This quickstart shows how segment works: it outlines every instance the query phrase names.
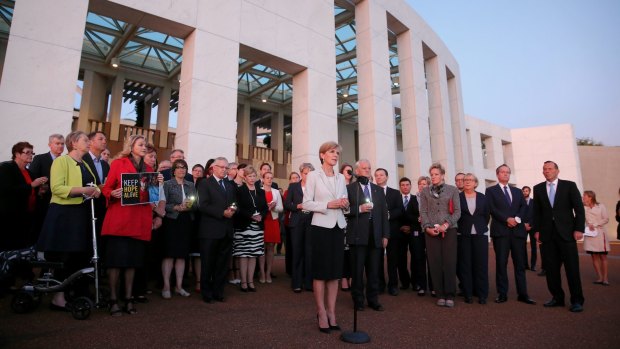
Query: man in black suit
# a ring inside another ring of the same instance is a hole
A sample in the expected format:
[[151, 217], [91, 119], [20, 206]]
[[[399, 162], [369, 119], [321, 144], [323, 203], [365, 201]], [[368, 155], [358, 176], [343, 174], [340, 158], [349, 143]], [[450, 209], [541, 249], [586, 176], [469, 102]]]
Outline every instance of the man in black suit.
[[201, 291], [204, 302], [209, 303], [214, 301], [224, 302], [224, 287], [226, 283], [226, 275], [228, 271], [228, 260], [230, 259], [234, 227], [232, 218], [236, 211], [236, 207], [231, 207], [231, 204], [236, 202], [236, 188], [226, 179], [227, 159], [223, 157], [217, 157], [212, 165], [213, 175], [207, 179], [199, 182], [197, 190], [199, 199], [199, 209], [201, 216], [199, 232], [201, 260]]
[[[93, 171], [95, 175], [95, 184], [100, 188], [102, 188], [108, 175], [110, 168], [109, 164], [101, 159], [101, 153], [106, 149], [107, 141], [105, 134], [101, 131], [96, 131], [89, 134], [90, 145], [89, 152], [83, 156], [83, 160]], [[99, 237], [105, 216], [107, 203], [106, 199], [103, 195], [96, 199], [95, 200], [95, 205], [96, 229], [97, 237]], [[103, 244], [97, 243], [100, 249], [103, 247]]]
[[521, 191], [508, 185], [511, 171], [508, 165], [502, 164], [496, 170], [496, 174], [499, 184], [487, 188], [485, 195], [489, 204], [492, 218], [491, 227], [491, 235], [496, 257], [496, 285], [498, 294], [495, 303], [503, 303], [507, 301], [508, 281], [507, 269], [508, 257], [512, 255], [518, 297], [518, 301], [528, 304], [537, 303], [528, 296], [525, 273], [526, 255], [526, 234], [524, 223], [527, 207]]
[[534, 230], [532, 229], [533, 215], [533, 201], [530, 197], [531, 191], [531, 187], [527, 186], [522, 187], [522, 192], [525, 199], [527, 208], [525, 217], [524, 221], [524, 225], [530, 239], [531, 254], [530, 257], [530, 263], [528, 266], [526, 258], [526, 268], [536, 272], [537, 252], [537, 242], [534, 235]]
[[384, 193], [382, 189], [368, 180], [371, 172], [371, 166], [369, 160], [359, 160], [355, 165], [355, 171], [359, 180], [348, 185], [347, 189], [350, 206], [350, 212], [347, 213], [348, 221], [346, 241], [350, 246], [351, 265], [353, 280], [351, 288], [354, 306], [357, 310], [364, 310], [364, 285], [363, 278], [365, 270], [367, 280], [366, 291], [366, 297], [369, 307], [377, 311], [384, 311], [383, 306], [378, 302], [379, 287], [378, 272], [379, 260], [382, 256], [382, 252], [387, 245], [389, 234], [388, 212]]
[[[407, 235], [400, 230], [404, 213], [404, 208], [402, 199], [399, 190], [394, 189], [387, 186], [388, 176], [388, 171], [382, 168], [378, 168], [375, 172], [375, 178], [376, 184], [384, 190], [389, 216], [390, 235], [387, 247], [388, 281], [387, 287], [389, 295], [396, 296], [398, 295], [399, 278], [403, 285], [409, 285], [410, 279], [406, 261], [407, 249]], [[385, 276], [381, 272], [384, 268], [384, 263], [380, 263], [379, 268], [379, 288], [382, 289], [382, 280], [385, 285]], [[380, 258], [380, 262], [383, 262], [384, 258]]]
[[585, 226], [585, 213], [581, 195], [575, 183], [571, 181], [558, 179], [559, 169], [557, 164], [552, 161], [546, 161], [543, 166], [543, 174], [546, 181], [534, 186], [534, 211], [533, 215], [535, 236], [541, 243], [541, 251], [543, 263], [546, 270], [546, 277], [548, 288], [553, 298], [543, 305], [548, 307], [564, 306], [565, 300], [560, 271], [563, 263], [571, 296], [570, 312], [579, 312], [583, 311], [584, 298], [581, 285], [578, 252], [576, 241], [582, 239]]
[[[35, 155], [29, 169], [32, 175], [32, 178], [44, 177], [49, 180], [51, 168], [53, 162], [55, 158], [61, 156], [64, 150], [65, 142], [64, 137], [60, 134], [50, 134], [48, 144], [50, 151], [43, 154]], [[50, 202], [52, 194], [49, 185], [49, 181], [39, 186], [36, 197], [36, 205], [33, 225], [32, 229], [34, 242], [38, 241], [38, 236], [42, 227]]]
[[[410, 283], [419, 296], [425, 296], [427, 287], [426, 262], [426, 250], [424, 234], [421, 228], [418, 197], [415, 195], [411, 195], [411, 182], [408, 177], [404, 177], [399, 180], [399, 185], [405, 213], [401, 220], [402, 227], [399, 229], [408, 237], [406, 238], [410, 255]], [[419, 192], [428, 185], [428, 181], [426, 177], [420, 177], [418, 180], [418, 186]], [[403, 283], [402, 289], [408, 289], [409, 283]], [[406, 250], [404, 257], [406, 265], [407, 259]]]

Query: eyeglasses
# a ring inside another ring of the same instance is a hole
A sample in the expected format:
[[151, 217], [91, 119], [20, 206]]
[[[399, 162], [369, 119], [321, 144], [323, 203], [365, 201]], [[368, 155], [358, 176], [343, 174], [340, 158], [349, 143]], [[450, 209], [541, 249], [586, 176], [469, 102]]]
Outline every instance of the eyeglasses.
[[211, 166], [217, 167], [221, 169], [228, 169], [226, 168], [228, 167], [214, 164]]
[[36, 154], [32, 151], [28, 150], [29, 151], [24, 151], [20, 152], [23, 154], [30, 155], [34, 155]]
[[228, 168], [228, 170], [236, 170], [239, 168], [235, 167], [230, 167], [232, 168]]

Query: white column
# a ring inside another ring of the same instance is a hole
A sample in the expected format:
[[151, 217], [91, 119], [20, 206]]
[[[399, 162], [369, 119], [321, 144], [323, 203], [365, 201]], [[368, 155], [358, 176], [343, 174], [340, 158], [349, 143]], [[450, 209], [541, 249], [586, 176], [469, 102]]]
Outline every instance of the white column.
[[432, 163], [431, 156], [431, 149], [429, 129], [429, 114], [424, 67], [424, 59], [421, 39], [409, 30], [397, 36], [399, 63], [401, 114], [404, 166], [405, 174], [414, 182], [419, 176], [428, 174], [428, 169]]
[[[388, 44], [386, 11], [374, 0], [365, 0], [356, 5], [355, 9], [358, 70], [358, 98], [359, 150], [360, 158], [366, 158], [370, 161], [373, 168], [382, 167], [387, 169], [389, 173], [397, 174], [395, 128], [393, 107], [391, 95], [391, 83]], [[397, 184], [398, 176], [391, 176], [388, 184], [393, 187]]]
[[453, 148], [455, 163], [455, 173], [462, 172], [466, 173], [470, 171], [470, 167], [468, 165], [468, 159], [469, 149], [466, 137], [466, 126], [461, 95], [460, 79], [458, 75], [455, 75], [447, 79], [448, 94], [451, 120], [451, 126], [453, 137]]
[[277, 113], [272, 113], [271, 124], [271, 148], [276, 150], [276, 154], [274, 159], [274, 163], [283, 163], [284, 137], [284, 133], [283, 129], [284, 125], [284, 111], [280, 108]]
[[80, 108], [80, 112], [78, 120], [77, 129], [87, 132], [90, 132], [90, 124], [89, 120], [105, 121], [107, 97], [107, 80], [104, 76], [89, 70], [84, 71], [82, 92]]
[[244, 159], [248, 159], [249, 153], [248, 145], [250, 144], [250, 138], [252, 133], [250, 129], [250, 114], [251, 108], [249, 100], [245, 100], [242, 108], [239, 108], [237, 115], [238, 116], [237, 121], [238, 128], [237, 129], [237, 143], [239, 143], [242, 149], [241, 156]]
[[109, 138], [114, 141], [119, 141], [124, 142], [123, 135], [119, 136], [121, 114], [121, 110], [123, 101], [124, 75], [120, 71], [115, 78], [112, 85], [108, 119], [111, 124], [111, 128]]
[[425, 64], [426, 66], [427, 82], [429, 106], [429, 115], [432, 158], [433, 162], [440, 162], [446, 169], [446, 181], [451, 184], [455, 173], [455, 165], [453, 149], [451, 122], [448, 94], [446, 70], [439, 57], [436, 56], [427, 60]]
[[[33, 144], [35, 152], [43, 152], [47, 150], [48, 136], [53, 133], [67, 134], [71, 128], [75, 90], [79, 70], [85, 24], [88, 6], [88, 1], [78, 0], [65, 0], [61, 1], [16, 1], [14, 9], [0, 86], [0, 113], [2, 124], [0, 131], [0, 159], [9, 159], [11, 146], [19, 141], [28, 141]], [[36, 127], [25, 127], [29, 125], [36, 125]]]
[[[171, 87], [169, 84], [165, 84], [161, 89], [159, 96], [157, 116], [157, 124], [156, 128], [160, 131], [160, 142], [159, 146], [164, 148], [168, 146], [167, 142], [168, 138], [169, 121], [170, 107], [171, 91]], [[178, 143], [178, 142], [175, 138], [175, 142]]]

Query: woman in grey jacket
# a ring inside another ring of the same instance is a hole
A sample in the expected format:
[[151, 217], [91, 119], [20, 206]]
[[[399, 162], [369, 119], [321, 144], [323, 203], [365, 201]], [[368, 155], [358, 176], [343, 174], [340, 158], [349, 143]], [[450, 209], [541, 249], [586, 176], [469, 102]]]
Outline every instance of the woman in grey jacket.
[[427, 234], [426, 244], [428, 261], [435, 291], [438, 297], [437, 306], [454, 307], [454, 300], [456, 292], [457, 229], [457, 222], [461, 216], [459, 193], [458, 188], [444, 183], [445, 170], [441, 164], [435, 162], [429, 169], [432, 184], [423, 190], [420, 199], [420, 212], [422, 227]]
[[187, 291], [182, 288], [182, 284], [185, 267], [185, 259], [188, 257], [191, 243], [193, 222], [194, 216], [192, 211], [196, 209], [197, 196], [195, 187], [193, 183], [184, 179], [187, 172], [188, 166], [184, 160], [176, 160], [172, 166], [172, 172], [173, 178], [165, 182], [163, 187], [166, 199], [164, 225], [164, 236], [163, 240], [164, 252], [164, 257], [162, 261], [162, 270], [164, 285], [161, 296], [165, 299], [171, 299], [170, 282], [171, 271], [174, 265], [176, 280], [176, 285], [175, 294], [185, 297], [191, 296]]

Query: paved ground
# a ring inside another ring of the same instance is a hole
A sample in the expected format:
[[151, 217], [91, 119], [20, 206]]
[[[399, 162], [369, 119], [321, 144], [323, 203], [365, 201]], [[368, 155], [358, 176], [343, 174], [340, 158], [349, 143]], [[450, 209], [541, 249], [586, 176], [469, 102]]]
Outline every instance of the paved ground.
[[[338, 331], [328, 335], [318, 332], [314, 311], [312, 293], [295, 294], [289, 290], [289, 279], [283, 272], [283, 258], [277, 258], [275, 272], [279, 277], [270, 285], [258, 285], [258, 293], [242, 293], [232, 286], [228, 287], [225, 303], [204, 304], [196, 294], [187, 299], [175, 298], [166, 302], [154, 293], [149, 304], [138, 304], [139, 314], [113, 318], [103, 310], [97, 310], [85, 321], [74, 320], [69, 314], [53, 312], [47, 309], [48, 297], [34, 313], [21, 315], [13, 314], [10, 309], [10, 297], [0, 298], [0, 348], [285, 348], [344, 347], [352, 345], [340, 342]], [[586, 299], [584, 313], [578, 314], [570, 313], [567, 308], [546, 309], [542, 305], [549, 297], [544, 278], [531, 271], [527, 272], [529, 295], [539, 303], [534, 306], [517, 303], [512, 277], [509, 301], [503, 304], [465, 304], [460, 298], [454, 309], [438, 308], [431, 297], [419, 297], [411, 291], [406, 291], [395, 297], [384, 295], [379, 299], [386, 309], [384, 313], [367, 309], [359, 314], [359, 329], [368, 333], [373, 339], [363, 347], [400, 348], [575, 348], [579, 347], [620, 348], [620, 332], [617, 327], [620, 313], [620, 245], [616, 244], [609, 259], [611, 288], [593, 284], [594, 272], [588, 255], [581, 254], [582, 280]], [[339, 324], [348, 331], [352, 328], [353, 313], [350, 294], [340, 292], [338, 302]], [[490, 263], [491, 290], [494, 290], [494, 267]], [[490, 248], [490, 261], [495, 258]], [[491, 300], [496, 295], [491, 291]]]

